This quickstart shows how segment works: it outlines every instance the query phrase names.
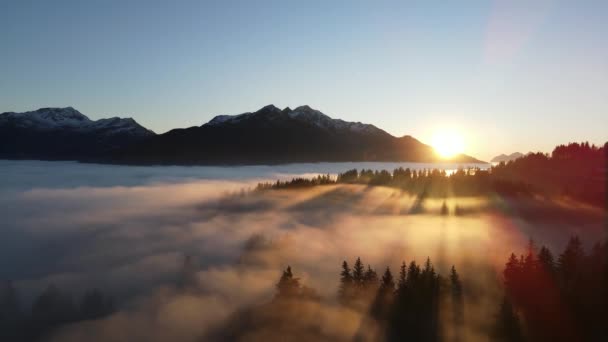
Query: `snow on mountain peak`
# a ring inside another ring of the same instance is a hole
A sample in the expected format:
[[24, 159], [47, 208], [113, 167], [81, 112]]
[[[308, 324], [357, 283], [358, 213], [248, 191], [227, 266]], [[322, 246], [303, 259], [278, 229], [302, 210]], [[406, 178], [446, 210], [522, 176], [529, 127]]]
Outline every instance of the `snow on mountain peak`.
[[19, 127], [41, 130], [49, 130], [66, 129], [74, 131], [84, 131], [102, 130], [109, 134], [114, 134], [122, 132], [128, 132], [138, 135], [148, 135], [154, 133], [141, 126], [131, 118], [124, 118], [115, 117], [93, 121], [72, 107], [67, 107], [63, 108], [41, 108], [37, 110], [21, 113], [9, 112], [0, 114], [0, 123], [11, 123]]
[[255, 112], [250, 112], [237, 115], [220, 115], [216, 116], [205, 125], [216, 126], [227, 124], [232, 124], [237, 123], [247, 118], [258, 115], [264, 115], [271, 114], [269, 121], [286, 114], [289, 118], [309, 123], [322, 128], [332, 130], [348, 130], [354, 132], [367, 134], [371, 133], [384, 132], [371, 124], [365, 124], [358, 122], [349, 122], [339, 119], [334, 119], [330, 117], [318, 110], [314, 109], [307, 105], [299, 106], [292, 110], [288, 107], [282, 110], [271, 104], [266, 106]]
[[0, 116], [1, 121], [12, 121], [23, 127], [30, 127], [42, 129], [74, 128], [86, 125], [92, 122], [90, 119], [78, 111], [71, 107], [66, 107], [64, 108], [43, 108], [33, 111], [21, 113], [16, 113], [12, 112], [4, 113]]

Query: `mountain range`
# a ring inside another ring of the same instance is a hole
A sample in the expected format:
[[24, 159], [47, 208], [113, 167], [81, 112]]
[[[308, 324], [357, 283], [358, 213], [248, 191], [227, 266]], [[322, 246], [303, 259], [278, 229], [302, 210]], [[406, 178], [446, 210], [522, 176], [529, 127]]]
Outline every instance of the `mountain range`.
[[514, 152], [514, 153], [508, 155], [504, 154], [501, 154], [492, 158], [490, 162], [495, 163], [506, 162], [514, 160], [522, 157], [525, 156], [523, 153], [518, 152]]
[[[373, 125], [334, 119], [308, 106], [280, 109], [271, 104], [256, 111], [235, 115], [219, 115], [201, 126], [173, 130], [158, 135], [129, 118], [112, 118], [93, 121], [73, 108], [42, 108], [33, 112], [17, 113], [10, 112], [0, 114], [0, 158], [16, 159], [75, 160], [95, 162], [126, 164], [205, 165], [218, 164], [261, 164], [310, 162], [369, 161], [435, 162], [446, 161], [439, 158], [431, 146], [425, 145], [411, 136], [395, 137]], [[447, 161], [465, 163], [481, 162], [473, 157], [461, 154]]]
[[17, 159], [69, 160], [110, 154], [132, 144], [146, 139], [155, 136], [154, 132], [145, 128], [132, 119], [114, 117], [94, 121], [71, 107], [65, 108], [43, 108], [33, 111], [21, 113], [8, 112], [0, 114], [0, 158]]

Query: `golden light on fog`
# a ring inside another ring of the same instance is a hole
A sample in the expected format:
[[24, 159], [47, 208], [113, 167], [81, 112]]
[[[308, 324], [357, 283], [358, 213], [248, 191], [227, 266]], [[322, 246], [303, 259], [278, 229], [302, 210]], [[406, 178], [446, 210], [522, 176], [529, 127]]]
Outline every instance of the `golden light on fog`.
[[463, 153], [465, 148], [465, 140], [462, 134], [457, 131], [453, 130], [442, 130], [434, 133], [432, 139], [432, 146], [435, 150], [438, 155], [443, 158], [449, 158], [453, 157], [458, 154]]

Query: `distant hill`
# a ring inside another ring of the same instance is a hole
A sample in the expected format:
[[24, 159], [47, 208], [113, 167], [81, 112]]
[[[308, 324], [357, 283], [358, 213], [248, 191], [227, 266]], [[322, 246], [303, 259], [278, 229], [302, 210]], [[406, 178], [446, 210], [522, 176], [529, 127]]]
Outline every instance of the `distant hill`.
[[158, 135], [143, 127], [132, 119], [114, 118], [93, 121], [73, 108], [42, 108], [33, 112], [17, 113], [11, 112], [0, 114], [0, 158], [20, 159], [75, 160], [94, 162], [128, 164], [205, 165], [222, 164], [262, 164], [310, 162], [378, 161], [477, 163], [481, 161], [466, 155], [459, 155], [449, 160], [441, 159], [430, 146], [424, 144], [410, 136], [395, 137], [373, 125], [334, 119], [308, 106], [280, 109], [272, 105], [268, 105], [255, 112], [250, 112], [237, 115], [219, 115], [201, 126], [174, 130]]
[[116, 117], [94, 121], [71, 107], [64, 108], [43, 108], [33, 111], [21, 113], [8, 112], [0, 114], [0, 158], [60, 160], [99, 156], [107, 154], [155, 135], [155, 133], [143, 127], [131, 118], [120, 118]]
[[[395, 137], [372, 125], [356, 122], [350, 122], [332, 118], [308, 106], [281, 109], [269, 104], [257, 111], [236, 115], [218, 115], [202, 126], [183, 129], [176, 129], [151, 138], [123, 150], [112, 156], [111, 162], [145, 164], [260, 164], [310, 162], [381, 161], [435, 162], [442, 161], [436, 154], [432, 147], [424, 144], [410, 136]], [[452, 159], [453, 162], [472, 163], [481, 161], [466, 155], [459, 155]]]
[[524, 157], [525, 155], [519, 152], [516, 152], [509, 155], [502, 154], [495, 157], [491, 159], [491, 162], [494, 163], [506, 162], [518, 159], [519, 158]]

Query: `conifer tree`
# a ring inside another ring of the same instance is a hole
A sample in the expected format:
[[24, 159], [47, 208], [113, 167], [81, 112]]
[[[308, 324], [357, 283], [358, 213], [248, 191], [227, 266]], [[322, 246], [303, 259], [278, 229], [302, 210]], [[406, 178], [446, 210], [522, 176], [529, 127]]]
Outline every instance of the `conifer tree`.
[[459, 277], [454, 265], [453, 265], [451, 269], [450, 276], [450, 283], [452, 303], [452, 307], [453, 321], [457, 332], [456, 337], [457, 341], [461, 339], [460, 332], [460, 328], [464, 322], [464, 301], [462, 288], [462, 284]]
[[378, 321], [381, 325], [385, 325], [388, 318], [389, 313], [394, 300], [395, 288], [395, 284], [394, 279], [389, 267], [387, 267], [381, 279], [380, 286], [379, 286], [373, 303], [371, 307], [371, 316]]
[[343, 261], [342, 266], [342, 270], [340, 274], [340, 284], [338, 294], [338, 299], [340, 303], [344, 305], [349, 303], [352, 298], [353, 284], [353, 278], [349, 267], [346, 261]]
[[578, 236], [575, 236], [570, 239], [564, 252], [559, 256], [558, 261], [558, 266], [560, 270], [565, 277], [569, 277], [576, 272], [577, 268], [582, 262], [584, 258], [585, 254], [583, 249], [582, 244]]
[[513, 252], [505, 266], [505, 269], [503, 273], [504, 277], [504, 283], [506, 290], [510, 292], [515, 290], [518, 286], [520, 282], [520, 278], [521, 270], [520, 262]]
[[541, 268], [545, 274], [553, 275], [555, 272], [555, 263], [553, 255], [550, 250], [546, 247], [542, 246], [539, 252], [538, 256], [538, 260]]
[[417, 265], [415, 261], [411, 261], [408, 268], [407, 275], [408, 275], [407, 279], [407, 283], [408, 283], [413, 286], [418, 281], [420, 273], [421, 273], [420, 267]]
[[519, 318], [515, 312], [511, 303], [507, 297], [505, 296], [501, 305], [493, 338], [498, 341], [515, 342], [524, 341], [523, 335]]
[[294, 278], [290, 265], [284, 271], [279, 281], [276, 285], [277, 291], [277, 298], [288, 298], [293, 297], [299, 294], [300, 287], [299, 278]]
[[377, 285], [378, 281], [377, 273], [372, 269], [370, 265], [368, 265], [368, 269], [366, 271], [364, 275], [364, 283], [365, 287], [373, 287]]
[[352, 273], [353, 282], [355, 286], [356, 287], [362, 287], [364, 278], [364, 267], [360, 257], [358, 257], [355, 262]]

